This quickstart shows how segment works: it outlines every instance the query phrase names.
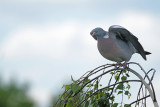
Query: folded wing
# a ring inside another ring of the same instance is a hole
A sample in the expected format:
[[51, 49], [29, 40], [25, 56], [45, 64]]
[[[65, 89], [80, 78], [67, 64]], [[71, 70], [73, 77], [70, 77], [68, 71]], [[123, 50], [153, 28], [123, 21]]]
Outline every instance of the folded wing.
[[143, 48], [141, 44], [139, 42], [137, 37], [136, 37], [130, 32], [126, 29], [118, 25], [114, 25], [109, 28], [109, 32], [115, 33], [117, 37], [126, 42], [130, 41], [133, 45], [139, 54], [146, 60], [146, 53]]

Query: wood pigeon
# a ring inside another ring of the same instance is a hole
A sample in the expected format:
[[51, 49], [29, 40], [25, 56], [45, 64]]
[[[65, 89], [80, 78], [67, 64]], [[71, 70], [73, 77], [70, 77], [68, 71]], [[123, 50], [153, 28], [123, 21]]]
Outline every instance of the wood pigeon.
[[105, 58], [109, 60], [114, 61], [118, 63], [122, 62], [123, 61], [128, 62], [133, 54], [135, 53], [139, 53], [146, 61], [146, 55], [151, 54], [150, 52], [144, 51], [143, 47], [142, 46], [139, 42], [137, 37], [136, 37], [130, 32], [126, 29], [125, 28], [118, 25], [113, 25], [109, 27], [109, 31], [108, 32], [103, 30], [102, 28], [98, 27], [92, 30], [90, 33], [95, 40], [97, 40], [97, 43], [98, 49], [101, 55]]

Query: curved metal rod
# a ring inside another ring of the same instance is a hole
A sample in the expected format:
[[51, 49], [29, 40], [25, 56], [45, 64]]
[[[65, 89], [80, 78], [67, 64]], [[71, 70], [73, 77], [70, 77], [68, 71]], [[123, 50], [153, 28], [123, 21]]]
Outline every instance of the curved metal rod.
[[[151, 99], [155, 102], [157, 102], [156, 99], [155, 92], [153, 86], [153, 85], [150, 78], [149, 77], [146, 72], [139, 63], [133, 62], [131, 62], [127, 64], [135, 64], [139, 66], [144, 73], [147, 78], [149, 82], [149, 85], [150, 83], [153, 91], [153, 95], [154, 99]], [[129, 67], [128, 66], [128, 68], [129, 68]]]
[[133, 69], [126, 67], [126, 69], [134, 74], [140, 79], [147, 89], [153, 101], [153, 103], [155, 107], [159, 107], [158, 103], [156, 103], [158, 102], [154, 100], [155, 98], [153, 97], [155, 97], [151, 89], [147, 83], [145, 81], [140, 74], [133, 70]]

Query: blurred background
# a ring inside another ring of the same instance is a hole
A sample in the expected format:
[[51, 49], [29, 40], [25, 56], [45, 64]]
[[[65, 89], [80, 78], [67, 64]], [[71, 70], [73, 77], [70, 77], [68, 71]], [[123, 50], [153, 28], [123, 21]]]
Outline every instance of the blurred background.
[[74, 79], [78, 79], [82, 74], [103, 64], [109, 63], [113, 63], [103, 58], [99, 53], [97, 49], [96, 42], [90, 35], [91, 30], [96, 27], [101, 27], [106, 30], [112, 25], [120, 25], [126, 28], [139, 38], [140, 43], [143, 45], [144, 49], [152, 53], [151, 55], [147, 56], [147, 61], [144, 61], [142, 57], [136, 53], [131, 60], [140, 63], [146, 71], [153, 67], [157, 70], [153, 83], [156, 91], [157, 99], [160, 99], [160, 87], [159, 83], [160, 69], [160, 21], [160, 0], [81, 0], [0, 0], [0, 95], [0, 106], [5, 107], [12, 107], [7, 105], [5, 105], [10, 103], [16, 107], [22, 107], [20, 102], [27, 107], [50, 107], [56, 100], [56, 96], [62, 91], [61, 86], [69, 82], [72, 74]]

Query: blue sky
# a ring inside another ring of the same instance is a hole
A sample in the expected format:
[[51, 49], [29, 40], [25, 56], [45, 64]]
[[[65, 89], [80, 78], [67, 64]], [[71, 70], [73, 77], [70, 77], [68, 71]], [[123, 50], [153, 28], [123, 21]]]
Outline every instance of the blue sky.
[[[114, 63], [105, 59], [99, 54], [96, 46], [96, 42], [89, 34], [92, 29], [96, 27], [101, 27], [106, 30], [112, 25], [120, 25], [131, 31], [134, 35], [138, 37], [145, 50], [149, 51], [153, 54], [147, 57], [147, 61], [143, 60], [140, 55], [136, 54], [132, 57], [131, 61], [135, 61], [140, 63], [147, 70], [153, 67], [157, 70], [154, 82], [156, 90], [160, 89], [158, 81], [160, 74], [158, 71], [160, 69], [159, 65], [160, 45], [160, 29], [160, 8], [159, 10], [160, 0], [123, 0], [119, 1], [115, 0], [6, 0], [4, 1], [0, 0], [0, 65], [1, 69], [0, 73], [7, 82], [11, 77], [16, 76], [16, 79], [22, 83], [27, 81], [31, 83], [31, 89], [29, 93], [42, 107], [47, 104], [48, 100], [50, 99], [51, 93], [56, 94], [67, 79], [70, 79], [71, 74], [74, 78], [78, 78], [87, 71], [106, 63]], [[160, 94], [157, 90], [157, 96], [160, 100]]]

